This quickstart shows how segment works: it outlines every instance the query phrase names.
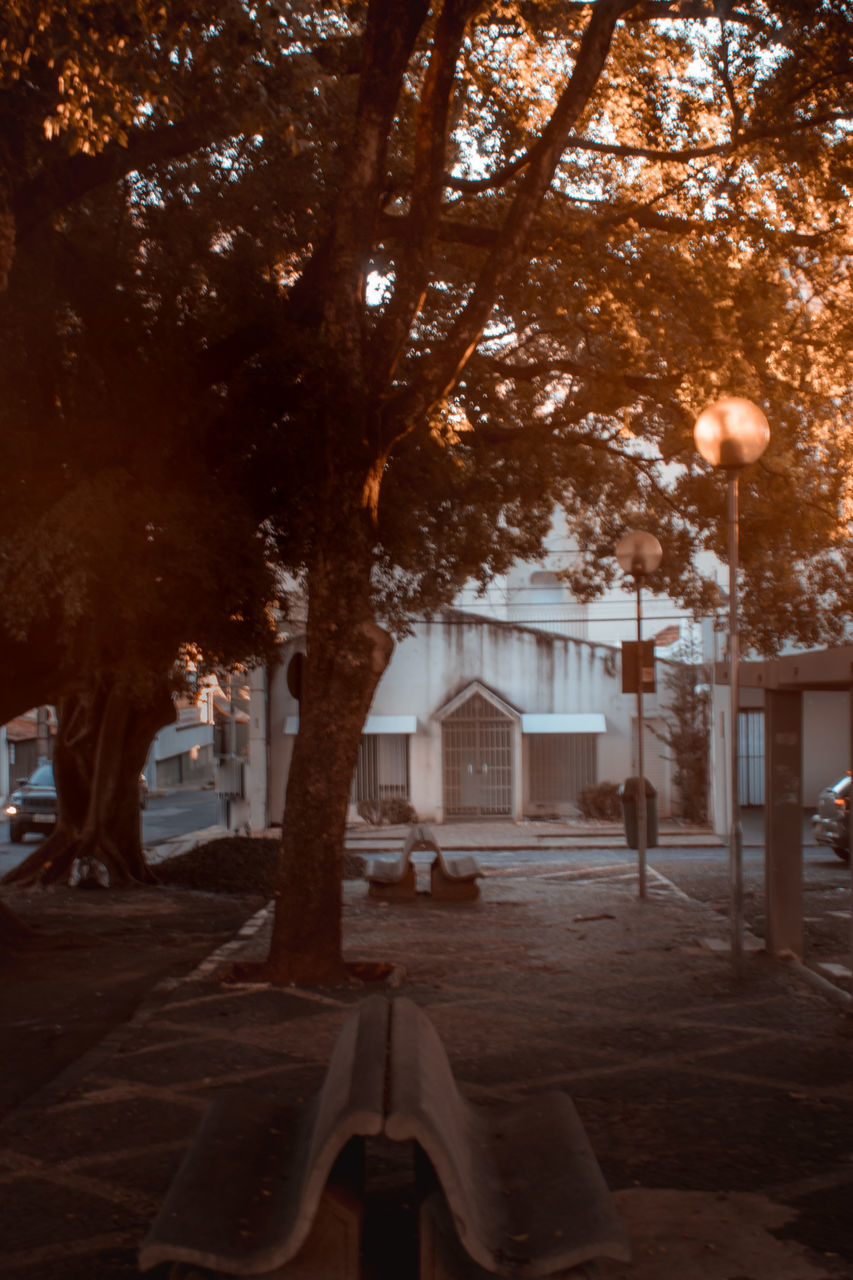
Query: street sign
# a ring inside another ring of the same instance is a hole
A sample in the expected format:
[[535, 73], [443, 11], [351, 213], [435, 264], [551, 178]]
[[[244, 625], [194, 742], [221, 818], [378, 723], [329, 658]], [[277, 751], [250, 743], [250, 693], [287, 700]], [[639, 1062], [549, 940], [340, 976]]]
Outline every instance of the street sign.
[[[638, 693], [638, 641], [623, 641], [621, 648], [622, 678], [622, 693]], [[654, 693], [656, 689], [655, 679], [654, 640], [641, 641], [642, 693]]]

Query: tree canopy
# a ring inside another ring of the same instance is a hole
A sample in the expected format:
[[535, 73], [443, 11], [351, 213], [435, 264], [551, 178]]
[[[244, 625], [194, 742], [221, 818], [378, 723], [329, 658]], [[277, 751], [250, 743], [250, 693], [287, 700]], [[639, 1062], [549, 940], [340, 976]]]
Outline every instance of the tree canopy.
[[[371, 27], [357, 4], [315, 14], [309, 47], [299, 9], [282, 13], [279, 35], [284, 60], [298, 60], [309, 84], [295, 148], [266, 133], [242, 142], [237, 180], [245, 192], [233, 243], [256, 241], [281, 289], [281, 310], [250, 370], [228, 388], [227, 432], [252, 419], [246, 484], [271, 481], [267, 508], [285, 564], [307, 566], [326, 514], [327, 461], [318, 426], [334, 393], [349, 427], [334, 446], [337, 466], [366, 439], [351, 418], [366, 393], [381, 410], [370, 435], [361, 500], [373, 516], [374, 602], [392, 626], [451, 597], [464, 576], [498, 571], [514, 555], [534, 552], [554, 501], [562, 503], [586, 554], [571, 583], [581, 594], [602, 589], [613, 574], [612, 546], [631, 518], [652, 521], [668, 551], [661, 585], [701, 611], [713, 607], [714, 591], [696, 577], [696, 548], [721, 550], [723, 489], [697, 460], [691, 434], [695, 415], [715, 395], [734, 389], [763, 405], [773, 427], [771, 450], [747, 483], [743, 507], [745, 572], [763, 587], [763, 602], [744, 619], [752, 641], [767, 651], [792, 638], [814, 643], [836, 639], [849, 613], [846, 510], [849, 499], [849, 23], [833, 6], [797, 6], [462, 4], [398, 8], [374, 3]], [[572, 74], [575, 48], [583, 35], [598, 62], [593, 85]], [[371, 146], [372, 187], [356, 217], [353, 192]], [[335, 337], [322, 343], [323, 298], [333, 299]], [[329, 371], [348, 359], [358, 365], [356, 389]], [[780, 505], [792, 513], [784, 530], [773, 527]], [[374, 84], [359, 59], [375, 55]], [[388, 60], [398, 39], [396, 83]]]
[[199, 270], [175, 219], [167, 242], [154, 239], [163, 204], [148, 205], [144, 191], [127, 182], [82, 201], [57, 227], [32, 236], [15, 255], [6, 292], [0, 296], [0, 376], [6, 460], [0, 521], [0, 581], [4, 638], [18, 647], [17, 662], [5, 665], [0, 694], [7, 718], [29, 706], [33, 689], [60, 708], [56, 759], [60, 819], [56, 833], [15, 873], [19, 877], [65, 878], [82, 855], [81, 832], [87, 827], [88, 858], [108, 864], [112, 881], [146, 878], [139, 838], [138, 779], [152, 736], [174, 716], [169, 693], [182, 690], [201, 654], [208, 665], [267, 657], [276, 633], [271, 607], [276, 593], [263, 535], [246, 496], [231, 483], [230, 459], [212, 448], [207, 429], [219, 399], [199, 348], [198, 333], [215, 343], [218, 306], [193, 291], [192, 272]]

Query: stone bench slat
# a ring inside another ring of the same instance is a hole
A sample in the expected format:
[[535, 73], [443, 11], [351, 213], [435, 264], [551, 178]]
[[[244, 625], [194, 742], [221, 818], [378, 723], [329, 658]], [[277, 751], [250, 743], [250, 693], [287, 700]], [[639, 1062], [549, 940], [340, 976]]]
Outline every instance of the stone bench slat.
[[410, 868], [407, 862], [400, 854], [394, 856], [380, 855], [368, 856], [364, 861], [364, 876], [370, 881], [375, 881], [383, 885], [398, 883]]
[[257, 1275], [277, 1269], [296, 1256], [311, 1232], [329, 1176], [343, 1150], [354, 1139], [381, 1134], [383, 1127], [389, 1005], [385, 996], [369, 996], [348, 1016], [337, 1038], [320, 1092], [308, 1108], [288, 1109], [249, 1093], [229, 1093], [213, 1100], [138, 1254], [142, 1271], [164, 1262], [179, 1262], [237, 1275]]
[[451, 1210], [461, 1243], [472, 1259], [488, 1271], [506, 1276], [535, 1277], [551, 1275], [599, 1257], [630, 1261], [630, 1252], [597, 1161], [570, 1097], [556, 1090], [497, 1110], [479, 1108], [460, 1095], [444, 1048], [429, 1018], [410, 1000], [399, 997], [392, 1008], [389, 1103], [384, 1133], [391, 1139], [416, 1141], [428, 1158]]

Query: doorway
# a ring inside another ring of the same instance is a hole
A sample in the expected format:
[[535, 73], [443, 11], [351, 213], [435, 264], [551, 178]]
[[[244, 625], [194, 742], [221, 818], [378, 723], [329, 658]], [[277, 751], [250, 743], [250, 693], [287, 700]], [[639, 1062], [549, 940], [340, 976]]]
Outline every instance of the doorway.
[[496, 817], [511, 816], [513, 812], [513, 720], [478, 692], [474, 693], [447, 716], [442, 722], [442, 746], [444, 797], [444, 811], [447, 817]]

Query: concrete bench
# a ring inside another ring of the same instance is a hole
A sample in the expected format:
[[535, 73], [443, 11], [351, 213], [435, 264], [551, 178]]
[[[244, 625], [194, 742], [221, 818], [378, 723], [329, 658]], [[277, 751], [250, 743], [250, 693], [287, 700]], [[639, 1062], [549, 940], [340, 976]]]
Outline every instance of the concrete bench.
[[247, 1092], [225, 1094], [211, 1103], [138, 1255], [141, 1271], [169, 1262], [171, 1280], [245, 1276], [281, 1280], [361, 1280], [366, 1137], [415, 1142], [417, 1178], [420, 1186], [420, 1280], [483, 1280], [483, 1275], [556, 1278], [599, 1257], [630, 1261], [630, 1253], [603, 1177], [570, 1098], [553, 1091], [495, 1110], [470, 1104], [458, 1091], [445, 1050], [429, 1018], [410, 999], [367, 996], [347, 1018], [336, 1041], [321, 1090], [308, 1108], [292, 1109]]
[[474, 1106], [459, 1094], [445, 1050], [429, 1018], [409, 999], [397, 998], [392, 1006], [389, 1095], [385, 1134], [395, 1140], [413, 1140], [428, 1159], [468, 1260], [477, 1265], [468, 1269], [447, 1262], [448, 1250], [441, 1247], [441, 1201], [425, 1197], [421, 1220], [421, 1280], [444, 1280], [445, 1276], [477, 1275], [477, 1267], [505, 1276], [536, 1277], [553, 1275], [601, 1257], [629, 1262], [631, 1253], [596, 1159], [570, 1097], [554, 1090], [496, 1110]]
[[412, 899], [416, 893], [415, 871], [411, 863], [412, 852], [431, 851], [435, 855], [430, 868], [430, 893], [438, 901], [469, 901], [479, 897], [479, 887], [476, 882], [483, 874], [474, 855], [464, 853], [444, 854], [430, 827], [425, 825], [413, 825], [408, 831], [401, 850], [395, 855], [373, 855], [365, 859], [364, 874], [369, 883], [368, 896], [382, 900]]
[[368, 882], [368, 892], [370, 897], [382, 900], [397, 900], [414, 898], [416, 894], [415, 870], [410, 861], [410, 856], [415, 846], [415, 833], [420, 829], [413, 826], [408, 833], [399, 852], [393, 855], [378, 854], [366, 857], [364, 861], [364, 875]]
[[442, 853], [436, 842], [435, 847], [437, 855], [430, 868], [430, 884], [432, 898], [441, 901], [470, 901], [479, 897], [479, 887], [476, 881], [484, 875], [474, 855], [461, 852], [457, 853]]
[[[293, 1110], [243, 1091], [214, 1098], [138, 1254], [142, 1271], [164, 1262], [185, 1264], [187, 1276], [195, 1266], [230, 1275], [265, 1275], [282, 1267], [301, 1251], [300, 1274], [342, 1280], [355, 1280], [360, 1274], [363, 1157], [364, 1137], [382, 1133], [389, 1018], [389, 1001], [378, 995], [363, 1000], [344, 1023], [334, 1047], [320, 1092], [307, 1108]], [[180, 1265], [171, 1274], [180, 1276]]]

